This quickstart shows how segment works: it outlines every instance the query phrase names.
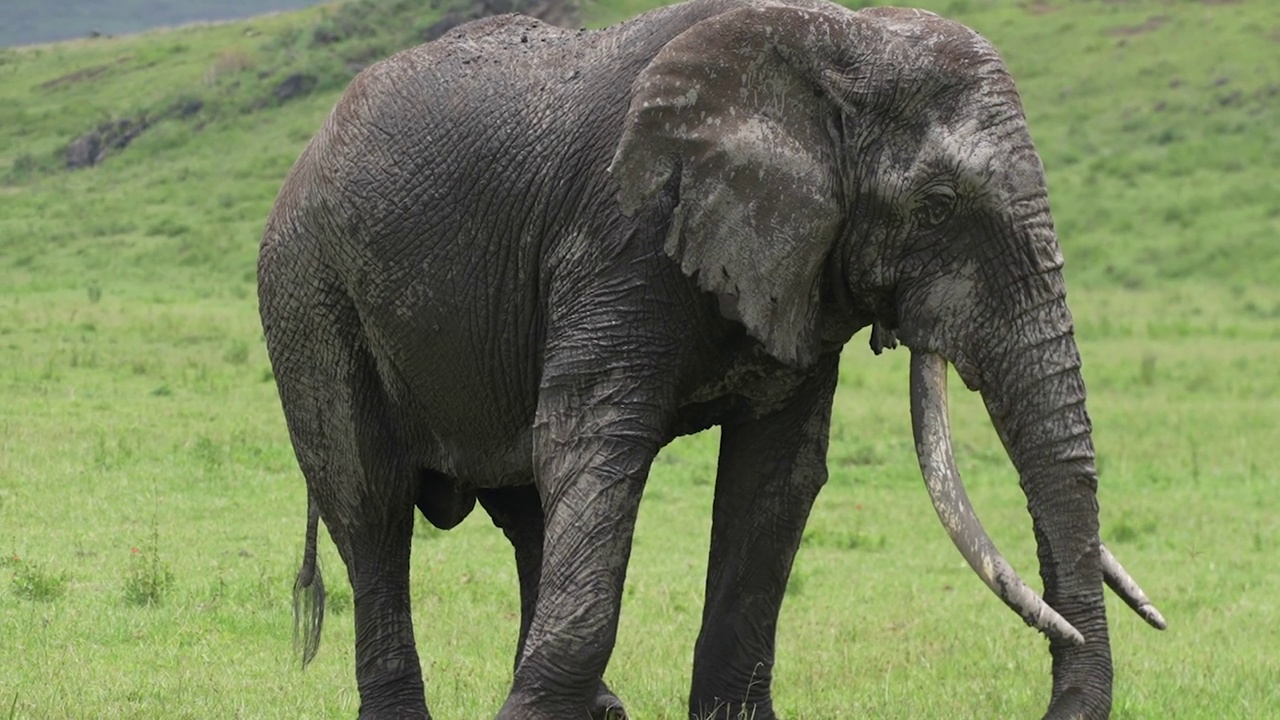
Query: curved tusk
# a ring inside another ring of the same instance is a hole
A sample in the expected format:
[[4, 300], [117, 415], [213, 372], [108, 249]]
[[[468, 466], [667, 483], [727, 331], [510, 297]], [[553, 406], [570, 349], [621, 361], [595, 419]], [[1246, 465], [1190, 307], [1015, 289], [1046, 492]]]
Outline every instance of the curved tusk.
[[1000, 553], [982, 526], [972, 507], [955, 464], [950, 435], [947, 398], [947, 361], [938, 354], [926, 352], [913, 352], [910, 371], [911, 413], [917, 455], [930, 497], [941, 521], [960, 553], [993, 592], [1030, 625], [1040, 630], [1052, 639], [1065, 640], [1078, 646], [1084, 644], [1083, 636], [1021, 579]]
[[1150, 625], [1156, 629], [1163, 630], [1167, 629], [1167, 623], [1161, 613], [1154, 606], [1143, 591], [1105, 546], [1100, 544], [1101, 563], [1105, 582], [1132, 609]]

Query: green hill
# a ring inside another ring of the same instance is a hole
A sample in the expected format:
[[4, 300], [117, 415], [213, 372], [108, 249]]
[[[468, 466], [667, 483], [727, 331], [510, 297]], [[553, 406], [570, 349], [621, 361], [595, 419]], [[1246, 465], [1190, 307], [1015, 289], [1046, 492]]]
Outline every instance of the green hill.
[[[354, 71], [400, 47], [416, 44], [441, 15], [418, 2], [365, 1], [246, 21], [125, 37], [84, 40], [0, 51], [0, 176], [7, 208], [0, 225], [7, 247], [6, 289], [84, 283], [116, 274], [167, 274], [187, 268], [242, 277], [251, 269], [256, 233], [285, 171]], [[1133, 287], [1177, 281], [1263, 283], [1280, 277], [1280, 257], [1274, 240], [1280, 228], [1280, 31], [1268, 2], [1038, 2], [1029, 4], [954, 0], [921, 3], [977, 27], [1001, 48], [1018, 81], [1044, 159], [1072, 283]], [[92, 170], [66, 171], [68, 145], [97, 129], [103, 158]], [[588, 21], [611, 22], [641, 7], [588, 6]]]
[[[123, 286], [135, 280], [157, 280], [166, 288], [206, 283], [250, 282], [258, 233], [283, 176], [346, 83], [362, 67], [490, 7], [485, 3], [448, 10], [425, 10], [417, 0], [363, 0], [244, 21], [111, 38], [86, 39], [0, 51], [0, 193], [6, 206], [0, 224], [6, 261], [0, 269], [0, 293], [82, 287], [88, 283]], [[542, 2], [543, 16], [566, 19], [567, 10]], [[71, 171], [67, 166], [91, 163], [91, 167]]]

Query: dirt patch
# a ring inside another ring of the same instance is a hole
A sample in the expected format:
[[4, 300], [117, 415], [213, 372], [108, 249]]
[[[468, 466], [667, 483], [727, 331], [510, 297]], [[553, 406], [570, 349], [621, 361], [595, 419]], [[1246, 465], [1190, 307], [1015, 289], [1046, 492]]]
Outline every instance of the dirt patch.
[[274, 97], [282, 103], [309, 93], [316, 87], [318, 80], [315, 76], [303, 73], [293, 73], [280, 82], [273, 90]]
[[1216, 98], [1217, 103], [1222, 107], [1233, 107], [1243, 105], [1244, 95], [1239, 89], [1220, 96]]
[[1167, 24], [1171, 18], [1163, 15], [1150, 16], [1144, 23], [1134, 25], [1120, 26], [1107, 30], [1106, 34], [1113, 37], [1128, 37], [1135, 36], [1155, 31]]
[[1060, 9], [1047, 0], [1034, 0], [1031, 2], [1023, 4], [1024, 9], [1029, 13], [1033, 15], [1046, 15], [1055, 12]]
[[80, 69], [43, 83], [39, 87], [43, 90], [51, 90], [95, 78], [103, 74], [116, 65], [130, 60], [133, 56], [124, 56], [112, 62]]

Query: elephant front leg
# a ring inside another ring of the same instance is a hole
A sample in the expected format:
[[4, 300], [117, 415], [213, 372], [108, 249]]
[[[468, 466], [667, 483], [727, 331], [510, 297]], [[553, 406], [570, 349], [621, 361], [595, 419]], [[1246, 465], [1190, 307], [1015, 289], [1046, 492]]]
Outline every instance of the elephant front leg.
[[712, 534], [702, 626], [695, 648], [689, 715], [696, 719], [752, 717], [756, 720], [772, 720], [771, 680], [777, 619], [793, 561], [814, 499], [826, 479], [826, 456], [832, 400], [837, 376], [838, 354], [822, 358], [816, 371], [784, 409], [760, 419], [723, 427], [714, 502]]
[[648, 470], [663, 437], [661, 403], [602, 380], [584, 390], [583, 377], [544, 386], [535, 427], [535, 469], [545, 515], [545, 537], [535, 610], [515, 673], [512, 690], [498, 717], [507, 720], [548, 720], [583, 716], [583, 709], [600, 701], [601, 680], [615, 642], [621, 596], [638, 505]]
[[[521, 607], [520, 627], [515, 655], [515, 666], [519, 665], [533, 618], [537, 600], [543, 554], [544, 522], [540, 498], [536, 487], [531, 484], [507, 488], [485, 489], [478, 491], [478, 499], [497, 527], [501, 529], [513, 546], [518, 575]], [[626, 714], [620, 701], [601, 678], [595, 696], [587, 709], [590, 720], [625, 720]]]

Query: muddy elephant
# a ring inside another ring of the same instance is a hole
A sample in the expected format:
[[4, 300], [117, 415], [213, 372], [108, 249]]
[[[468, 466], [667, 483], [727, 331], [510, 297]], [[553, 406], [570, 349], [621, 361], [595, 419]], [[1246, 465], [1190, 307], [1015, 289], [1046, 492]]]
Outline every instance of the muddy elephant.
[[[410, 542], [415, 506], [436, 526], [453, 527], [479, 502], [514, 545], [523, 606], [513, 683], [499, 719], [602, 717], [620, 708], [602, 678], [613, 647], [638, 502], [656, 452], [678, 435], [722, 427], [705, 600], [688, 701], [690, 713], [772, 718], [771, 677], [779, 605], [810, 508], [825, 479], [830, 417], [841, 349], [864, 327], [876, 352], [899, 341], [910, 348], [916, 450], [941, 519], [976, 572], [1020, 617], [1049, 635], [1053, 672], [1050, 717], [1106, 717], [1111, 706], [1112, 668], [1103, 596], [1105, 580], [1154, 625], [1164, 621], [1100, 543], [1094, 449], [1044, 176], [1013, 81], [991, 44], [969, 29], [925, 12], [895, 9], [852, 11], [818, 0], [691, 0], [600, 31], [568, 31], [514, 14], [478, 21], [370, 67], [355, 78], [287, 177], [262, 238], [258, 271], [262, 322], [291, 438], [306, 482], [310, 506], [305, 556], [298, 580], [308, 658], [318, 642], [323, 591], [315, 563], [317, 521], [323, 519], [343, 559], [353, 590], [361, 716], [428, 716], [409, 603]], [[997, 553], [969, 506], [951, 458], [944, 387], [948, 362], [982, 398], [1020, 476], [1034, 525], [1045, 597], [1028, 588]]]

